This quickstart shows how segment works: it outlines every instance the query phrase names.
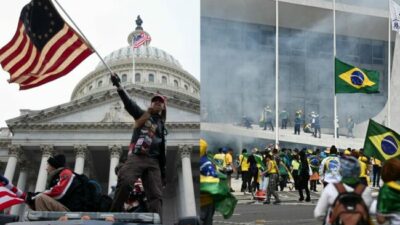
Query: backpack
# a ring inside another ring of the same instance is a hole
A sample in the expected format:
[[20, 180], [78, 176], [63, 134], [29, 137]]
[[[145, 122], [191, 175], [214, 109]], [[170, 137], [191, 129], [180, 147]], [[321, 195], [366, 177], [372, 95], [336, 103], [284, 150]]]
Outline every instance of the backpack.
[[90, 180], [86, 175], [74, 173], [75, 174], [75, 178], [77, 182], [79, 187], [76, 189], [80, 190], [75, 193], [79, 195], [79, 211], [88, 212], [106, 212], [111, 208], [112, 200], [108, 195], [102, 195], [101, 190], [101, 186], [94, 180]]
[[359, 184], [355, 187], [354, 192], [347, 192], [343, 184], [341, 183], [336, 183], [335, 186], [339, 194], [334, 202], [330, 216], [329, 221], [332, 225], [369, 225], [370, 217], [368, 208], [365, 203], [361, 196], [366, 187], [365, 185]]

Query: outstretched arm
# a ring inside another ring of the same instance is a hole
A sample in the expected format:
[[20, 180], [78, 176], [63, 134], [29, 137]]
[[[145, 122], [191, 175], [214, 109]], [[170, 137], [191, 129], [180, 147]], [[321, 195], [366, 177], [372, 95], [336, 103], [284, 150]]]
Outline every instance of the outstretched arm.
[[120, 79], [116, 73], [112, 74], [110, 78], [113, 85], [117, 87], [117, 91], [123, 103], [125, 108], [132, 117], [136, 120], [140, 118], [144, 112], [136, 103], [136, 102], [131, 99], [123, 88], [120, 83]]

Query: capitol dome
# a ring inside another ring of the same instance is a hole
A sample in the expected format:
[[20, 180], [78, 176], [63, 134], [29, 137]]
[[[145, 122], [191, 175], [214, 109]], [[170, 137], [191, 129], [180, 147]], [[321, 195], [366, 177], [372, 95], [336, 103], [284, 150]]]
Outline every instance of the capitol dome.
[[[108, 54], [104, 59], [106, 63], [113, 71], [119, 75], [122, 85], [126, 86], [133, 85], [140, 86], [140, 88], [145, 88], [151, 91], [160, 93], [167, 96], [179, 96], [182, 98], [189, 98], [200, 99], [200, 84], [198, 80], [186, 71], [182, 67], [178, 60], [164, 50], [150, 46], [151, 38], [149, 34], [141, 28], [141, 24], [137, 24], [136, 29], [128, 35], [128, 46], [123, 47]], [[72, 93], [71, 100], [76, 100], [87, 96], [106, 91], [111, 89], [115, 89], [110, 81], [110, 73], [103, 63], [99, 62], [95, 69], [87, 75], [77, 84]], [[140, 47], [134, 48], [132, 43], [141, 35], [147, 37]]]

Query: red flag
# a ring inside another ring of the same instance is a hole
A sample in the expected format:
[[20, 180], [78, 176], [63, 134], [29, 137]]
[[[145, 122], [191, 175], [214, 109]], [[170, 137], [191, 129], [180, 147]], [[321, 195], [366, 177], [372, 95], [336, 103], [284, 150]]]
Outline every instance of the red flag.
[[13, 192], [7, 188], [3, 186], [0, 186], [0, 210], [3, 210], [14, 205], [24, 203], [24, 199], [22, 197], [18, 197], [16, 193]]
[[32, 0], [29, 4], [25, 5], [20, 16], [16, 33], [10, 42], [0, 49], [0, 63], [5, 71], [10, 73], [9, 83], [18, 83], [21, 90], [32, 88], [49, 82], [65, 75], [71, 71], [90, 55], [94, 52], [83, 39], [61, 17], [50, 0]]

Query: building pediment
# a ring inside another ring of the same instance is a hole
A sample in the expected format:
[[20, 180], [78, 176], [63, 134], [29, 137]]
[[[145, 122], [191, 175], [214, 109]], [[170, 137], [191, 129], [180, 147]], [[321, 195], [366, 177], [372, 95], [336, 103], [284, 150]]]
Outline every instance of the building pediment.
[[[125, 110], [116, 90], [111, 91], [106, 91], [99, 93], [77, 100], [42, 110], [34, 111], [25, 111], [23, 115], [6, 121], [7, 125], [11, 128], [25, 124], [68, 124], [85, 123], [89, 124], [96, 123], [126, 123], [133, 124], [133, 118]], [[167, 117], [167, 121], [176, 122], [199, 122], [200, 106], [198, 101], [191, 101], [175, 98], [168, 99]], [[132, 87], [125, 88], [128, 93], [137, 103], [142, 109], [146, 109], [150, 104], [150, 98], [156, 94], [148, 90]]]

